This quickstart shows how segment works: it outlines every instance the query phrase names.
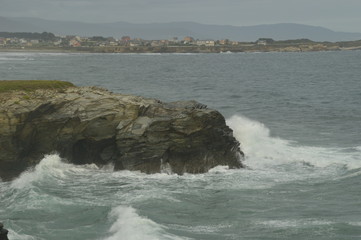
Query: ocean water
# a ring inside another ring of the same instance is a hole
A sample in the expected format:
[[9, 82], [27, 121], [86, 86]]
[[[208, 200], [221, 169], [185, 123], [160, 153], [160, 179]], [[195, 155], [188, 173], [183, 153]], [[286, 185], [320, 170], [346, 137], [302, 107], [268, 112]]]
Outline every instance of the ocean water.
[[224, 166], [219, 166], [204, 174], [180, 176], [166, 173], [150, 175], [127, 171], [114, 172], [111, 165], [100, 168], [94, 165], [77, 166], [67, 163], [55, 155], [45, 155], [40, 163], [11, 182], [0, 182], [0, 219], [8, 230], [10, 239], [53, 240], [62, 239], [87, 240], [116, 240], [253, 239], [305, 239], [338, 240], [361, 239], [361, 51], [290, 53], [187, 54], [94, 54], [0, 53], [0, 80], [25, 79], [49, 79], [70, 81], [79, 86], [94, 85], [107, 88], [115, 92], [145, 96], [167, 101], [194, 99], [220, 111], [226, 118], [245, 154], [245, 169], [231, 170]]

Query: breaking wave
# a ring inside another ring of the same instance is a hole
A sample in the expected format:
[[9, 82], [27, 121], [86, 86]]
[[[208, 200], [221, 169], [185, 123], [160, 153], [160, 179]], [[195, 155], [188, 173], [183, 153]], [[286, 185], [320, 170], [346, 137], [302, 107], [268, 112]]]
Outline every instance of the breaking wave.
[[121, 239], [134, 240], [145, 240], [143, 239], [152, 240], [160, 240], [158, 239], [167, 240], [180, 240], [180, 238], [166, 233], [162, 226], [151, 220], [145, 217], [140, 216], [134, 208], [126, 206], [118, 206], [113, 208], [109, 215], [109, 216], [114, 222], [111, 226], [109, 230], [110, 236], [103, 240], [117, 240]]
[[236, 115], [227, 120], [227, 124], [233, 129], [235, 138], [240, 141], [242, 150], [245, 152], [246, 158], [246, 165], [252, 168], [267, 168], [274, 166], [285, 164], [302, 164], [322, 168], [333, 167], [343, 167], [348, 170], [361, 168], [361, 147], [343, 148], [329, 148], [314, 146], [303, 146], [291, 141], [276, 137], [271, 136], [270, 131], [265, 125], [261, 123], [242, 116]]

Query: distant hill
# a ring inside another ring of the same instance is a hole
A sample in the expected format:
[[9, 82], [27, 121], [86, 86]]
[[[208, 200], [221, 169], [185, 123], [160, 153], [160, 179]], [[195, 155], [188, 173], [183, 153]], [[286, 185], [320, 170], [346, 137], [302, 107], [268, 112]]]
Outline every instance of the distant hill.
[[41, 29], [36, 26], [29, 23], [23, 21], [19, 21], [3, 17], [0, 17], [0, 32], [26, 32], [29, 30], [36, 32], [40, 31]]
[[228, 25], [210, 25], [191, 22], [155, 23], [143, 24], [134, 24], [126, 22], [104, 23], [89, 23], [65, 21], [57, 21], [34, 18], [8, 18], [0, 17], [0, 32], [51, 32], [58, 35], [102, 36], [107, 37], [112, 36], [118, 38], [128, 35], [134, 38], [141, 38], [149, 40], [154, 39], [169, 39], [175, 37], [182, 38], [186, 36], [191, 36], [196, 39], [227, 39], [238, 41], [255, 41], [260, 38], [272, 38], [276, 40], [301, 39], [309, 39], [315, 41], [349, 41], [361, 39], [361, 33], [356, 33], [336, 32], [326, 28], [299, 24], [287, 23], [237, 27]]

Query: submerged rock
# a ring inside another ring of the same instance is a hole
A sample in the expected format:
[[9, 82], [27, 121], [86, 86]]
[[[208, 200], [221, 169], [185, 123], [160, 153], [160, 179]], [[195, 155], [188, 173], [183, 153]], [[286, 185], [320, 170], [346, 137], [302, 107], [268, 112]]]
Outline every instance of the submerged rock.
[[225, 123], [224, 117], [217, 111], [209, 109], [204, 105], [194, 101], [163, 103], [155, 99], [148, 99], [134, 96], [115, 94], [103, 89], [91, 87], [72, 87], [62, 90], [38, 90], [30, 93], [18, 91], [2, 93], [0, 97], [0, 177], [6, 179], [16, 176], [27, 168], [38, 163], [45, 154], [56, 152], [62, 157], [75, 164], [81, 164], [94, 163], [98, 165], [113, 163], [116, 170], [138, 170], [148, 173], [156, 173], [165, 170], [179, 174], [188, 173], [203, 173], [218, 165], [227, 165], [232, 168], [238, 168], [242, 167], [241, 159], [243, 155], [239, 147], [239, 143], [233, 136], [232, 131]]

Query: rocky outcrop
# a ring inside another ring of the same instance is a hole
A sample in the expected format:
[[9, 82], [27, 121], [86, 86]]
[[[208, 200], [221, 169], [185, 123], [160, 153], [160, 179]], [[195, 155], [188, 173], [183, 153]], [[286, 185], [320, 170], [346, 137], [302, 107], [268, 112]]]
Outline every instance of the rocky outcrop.
[[74, 88], [62, 90], [39, 90], [29, 93], [19, 91], [2, 93], [0, 97], [0, 177], [4, 179], [16, 176], [25, 169], [38, 163], [45, 154], [56, 152], [74, 164], [81, 164], [94, 163], [98, 165], [113, 163], [116, 170], [126, 169], [137, 170], [148, 173], [157, 173], [166, 169], [178, 174], [187, 173], [202, 173], [217, 165], [227, 165], [234, 168], [242, 167], [241, 160], [243, 154], [239, 148], [239, 144], [233, 136], [231, 129], [226, 126], [224, 118], [220, 113], [194, 101], [163, 103], [158, 100], [111, 93], [106, 90], [92, 87]]

